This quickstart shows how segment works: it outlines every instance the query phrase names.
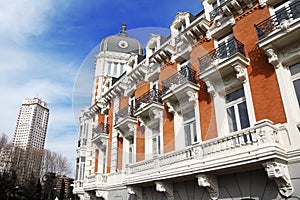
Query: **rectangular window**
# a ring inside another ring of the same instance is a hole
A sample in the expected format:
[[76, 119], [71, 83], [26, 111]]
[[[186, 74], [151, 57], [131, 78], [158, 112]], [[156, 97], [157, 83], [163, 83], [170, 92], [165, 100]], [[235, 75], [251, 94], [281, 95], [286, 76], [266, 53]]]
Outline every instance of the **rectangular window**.
[[300, 63], [298, 63], [290, 67], [291, 78], [291, 82], [292, 81], [295, 92], [299, 107], [300, 109]]
[[133, 163], [133, 161], [134, 159], [133, 160], [134, 152], [133, 154], [134, 149], [133, 151], [134, 145], [134, 138], [133, 137], [129, 139], [129, 163]]
[[124, 71], [124, 64], [120, 64], [120, 75], [122, 75]]
[[108, 64], [107, 75], [110, 75], [111, 73], [111, 67], [112, 63], [108, 62]]
[[159, 154], [160, 154], [160, 129], [158, 125], [157, 127], [153, 128], [152, 133], [152, 148], [153, 156], [155, 156]]
[[185, 146], [189, 146], [197, 142], [198, 142], [197, 132], [196, 130], [195, 115], [195, 111], [193, 110], [185, 114], [183, 114], [184, 127], [185, 141]]
[[249, 127], [250, 125], [245, 97], [243, 88], [241, 88], [231, 93], [227, 94], [225, 98], [226, 102], [226, 109], [228, 122], [229, 130], [230, 132], [234, 132]]
[[113, 76], [116, 77], [117, 77], [118, 65], [117, 63], [114, 63], [113, 68], [114, 66], [114, 71]]

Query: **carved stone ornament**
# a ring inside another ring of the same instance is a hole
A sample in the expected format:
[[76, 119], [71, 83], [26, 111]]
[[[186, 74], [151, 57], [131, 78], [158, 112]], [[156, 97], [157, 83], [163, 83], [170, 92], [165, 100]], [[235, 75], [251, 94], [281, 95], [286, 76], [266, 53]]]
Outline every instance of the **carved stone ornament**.
[[138, 186], [128, 186], [127, 188], [128, 194], [133, 195], [135, 195], [137, 200], [142, 200], [142, 188]]
[[291, 20], [283, 20], [280, 24], [280, 29], [287, 32], [289, 31]]
[[219, 195], [218, 185], [217, 176], [213, 175], [199, 174], [201, 175], [196, 176], [198, 179], [198, 185], [202, 187], [206, 187], [210, 195], [211, 199], [215, 200], [218, 199]]
[[286, 164], [284, 164], [277, 162], [268, 162], [262, 165], [264, 166], [269, 178], [274, 180], [276, 184], [281, 195], [285, 196], [283, 197], [288, 197], [292, 195], [294, 191], [290, 177], [288, 168]]
[[107, 191], [96, 190], [96, 197], [100, 197], [105, 199], [106, 200], [107, 198]]
[[162, 118], [162, 114], [161, 110], [160, 110], [153, 108], [152, 110], [151, 108], [150, 118], [153, 119], [161, 119]]
[[216, 95], [216, 91], [211, 81], [208, 80], [206, 81], [205, 82], [207, 86], [207, 92], [214, 96]]
[[139, 117], [136, 119], [140, 122], [140, 126], [145, 126], [146, 125], [144, 120], [140, 117]]
[[281, 65], [280, 60], [279, 62], [278, 56], [274, 50], [270, 48], [270, 49], [267, 50], [266, 53], [268, 57], [268, 62], [274, 66], [275, 68], [279, 68]]
[[158, 182], [155, 182], [156, 187], [156, 191], [161, 192], [163, 192], [167, 198], [167, 200], [174, 200], [173, 188], [173, 184], [171, 183], [164, 182], [160, 181], [156, 181]]
[[260, 0], [258, 1], [260, 6], [261, 7], [267, 6], [266, 5], [267, 0]]
[[234, 68], [236, 72], [236, 77], [242, 81], [245, 82], [246, 78], [246, 76], [245, 69], [239, 65], [235, 65], [237, 66], [234, 66]]
[[198, 96], [197, 92], [191, 90], [187, 90], [186, 93], [188, 97], [189, 102], [196, 102], [198, 100]]
[[169, 101], [165, 101], [166, 104], [168, 108], [168, 112], [173, 113], [175, 113], [175, 111], [174, 107], [173, 107], [171, 102]]

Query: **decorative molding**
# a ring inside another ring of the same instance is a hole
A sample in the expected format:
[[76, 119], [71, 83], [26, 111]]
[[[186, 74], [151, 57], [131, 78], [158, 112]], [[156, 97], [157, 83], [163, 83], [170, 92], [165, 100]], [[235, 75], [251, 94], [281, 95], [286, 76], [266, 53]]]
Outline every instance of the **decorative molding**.
[[182, 23], [185, 22], [186, 15], [187, 16], [190, 14], [187, 12], [177, 12], [176, 16], [174, 20], [171, 25], [172, 26], [176, 28], [179, 28]]
[[245, 82], [246, 80], [246, 75], [245, 68], [239, 65], [235, 65], [237, 66], [234, 66], [234, 70], [236, 71], [236, 77], [242, 81]]
[[198, 180], [198, 184], [199, 186], [207, 188], [208, 191], [210, 195], [211, 199], [215, 200], [218, 199], [219, 195], [218, 185], [217, 176], [213, 175], [212, 175], [201, 174], [196, 176]]
[[140, 126], [146, 127], [144, 126], [146, 125], [144, 121], [141, 117], [137, 117], [137, 119], [140, 123]]
[[161, 192], [163, 192], [167, 198], [167, 200], [174, 200], [173, 188], [173, 184], [171, 183], [164, 182], [160, 181], [156, 181], [158, 182], [155, 182], [156, 187], [156, 191]]
[[293, 194], [294, 190], [289, 173], [289, 171], [287, 165], [285, 164], [274, 161], [272, 162], [268, 162], [263, 164], [268, 175], [268, 178], [273, 179], [275, 182], [281, 195], [282, 195], [285, 197], [289, 197]]
[[280, 24], [279, 26], [282, 31], [289, 32], [289, 31], [291, 20], [283, 20]]
[[168, 112], [173, 113], [174, 115], [175, 111], [174, 107], [173, 107], [171, 102], [167, 100], [165, 102], [168, 108]]
[[271, 48], [270, 48], [266, 50], [266, 53], [268, 57], [268, 62], [273, 65], [276, 69], [280, 67], [281, 65], [281, 64], [278, 57], [277, 53]]
[[188, 98], [189, 102], [196, 102], [198, 99], [198, 93], [195, 91], [193, 91], [189, 89], [189, 90], [186, 91], [186, 94]]
[[137, 200], [142, 200], [142, 187], [136, 186], [128, 186], [127, 188], [128, 194], [133, 195], [135, 195]]
[[106, 196], [108, 196], [108, 192], [106, 191], [96, 190], [95, 193], [96, 197], [100, 197], [105, 199], [105, 200], [109, 197]]
[[208, 81], [205, 81], [207, 88], [207, 92], [211, 94], [213, 96], [215, 96], [217, 93], [213, 84], [211, 81], [207, 80]]
[[152, 121], [153, 118], [154, 119], [161, 119], [162, 118], [162, 114], [161, 110], [157, 109], [158, 108], [154, 108], [149, 110], [151, 111], [149, 115]]
[[260, 7], [262, 7], [266, 6], [267, 0], [258, 0]]

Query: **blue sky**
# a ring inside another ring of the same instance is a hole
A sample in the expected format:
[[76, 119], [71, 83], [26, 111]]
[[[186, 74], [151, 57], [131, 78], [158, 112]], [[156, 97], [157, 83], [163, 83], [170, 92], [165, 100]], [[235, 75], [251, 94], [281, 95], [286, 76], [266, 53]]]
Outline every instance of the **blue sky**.
[[[77, 135], [77, 128], [76, 123], [78, 119], [73, 117], [73, 89], [75, 83], [75, 101], [83, 105], [90, 105], [90, 100], [91, 86], [89, 81], [81, 81], [90, 76], [93, 69], [93, 54], [98, 51], [97, 46], [104, 37], [119, 33], [122, 22], [126, 21], [128, 30], [136, 30], [140, 28], [153, 27], [165, 29], [169, 27], [177, 12], [188, 11], [195, 15], [202, 10], [201, 0], [186, 0], [182, 1], [166, 0], [161, 1], [155, 0], [150, 1], [142, 0], [115, 0], [111, 1], [105, 0], [91, 0], [87, 1], [75, 0], [12, 0], [8, 1], [0, 0], [0, 108], [0, 133], [7, 133], [12, 139], [15, 127], [20, 105], [24, 98], [32, 98], [38, 96], [47, 102], [50, 110], [50, 117], [45, 147], [67, 156], [74, 166]], [[83, 95], [79, 98], [78, 94]]]

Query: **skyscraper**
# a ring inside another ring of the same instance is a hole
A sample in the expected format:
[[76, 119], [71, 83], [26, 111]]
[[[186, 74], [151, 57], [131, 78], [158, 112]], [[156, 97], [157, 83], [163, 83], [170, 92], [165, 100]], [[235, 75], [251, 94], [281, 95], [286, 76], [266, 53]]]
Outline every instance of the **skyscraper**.
[[49, 110], [45, 102], [38, 98], [31, 99], [27, 99], [23, 100], [20, 110], [18, 118], [13, 141], [14, 153], [15, 159], [12, 159], [13, 164], [12, 166], [16, 169], [18, 177], [21, 181], [25, 179], [31, 175], [38, 176], [40, 172], [42, 158], [47, 128], [49, 116]]

